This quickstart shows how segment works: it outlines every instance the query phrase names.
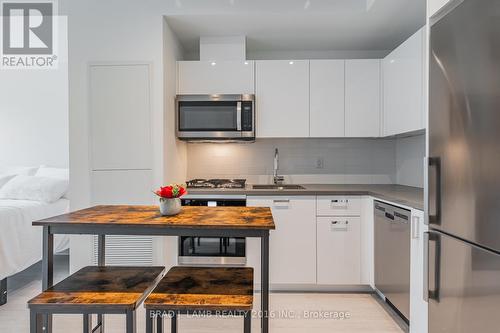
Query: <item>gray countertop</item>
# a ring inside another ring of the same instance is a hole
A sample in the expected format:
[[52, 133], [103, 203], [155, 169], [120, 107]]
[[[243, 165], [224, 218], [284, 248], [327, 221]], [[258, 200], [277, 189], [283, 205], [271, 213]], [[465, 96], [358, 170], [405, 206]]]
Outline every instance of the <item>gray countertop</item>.
[[381, 185], [359, 184], [300, 184], [306, 189], [292, 190], [279, 190], [273, 189], [269, 190], [253, 189], [251, 184], [247, 184], [246, 189], [188, 189], [189, 194], [194, 195], [210, 195], [221, 194], [267, 196], [292, 195], [369, 195], [379, 199], [421, 210], [424, 210], [424, 204], [423, 189], [419, 188], [400, 185]]

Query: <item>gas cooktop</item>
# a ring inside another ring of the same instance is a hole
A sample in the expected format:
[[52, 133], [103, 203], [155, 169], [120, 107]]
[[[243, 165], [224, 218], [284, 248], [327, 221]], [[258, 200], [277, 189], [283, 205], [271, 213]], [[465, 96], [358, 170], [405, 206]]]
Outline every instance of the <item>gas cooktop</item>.
[[211, 188], [232, 189], [241, 189], [245, 188], [246, 179], [196, 179], [187, 181], [187, 188]]

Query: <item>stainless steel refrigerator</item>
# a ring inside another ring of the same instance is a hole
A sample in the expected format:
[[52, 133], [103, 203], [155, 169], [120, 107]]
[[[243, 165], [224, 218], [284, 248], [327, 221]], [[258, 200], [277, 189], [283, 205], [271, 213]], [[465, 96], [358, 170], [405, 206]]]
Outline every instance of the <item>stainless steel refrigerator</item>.
[[424, 296], [429, 298], [429, 333], [459, 332], [476, 333], [500, 332], [500, 0], [464, 0], [453, 2], [431, 22], [429, 112], [429, 163], [427, 172], [428, 184], [427, 190], [429, 231], [426, 235], [426, 268]]

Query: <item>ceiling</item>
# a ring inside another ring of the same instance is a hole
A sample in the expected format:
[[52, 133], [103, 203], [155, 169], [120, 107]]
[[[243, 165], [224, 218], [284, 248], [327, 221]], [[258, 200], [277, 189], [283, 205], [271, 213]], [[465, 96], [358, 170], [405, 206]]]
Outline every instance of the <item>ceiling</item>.
[[166, 16], [167, 21], [183, 46], [186, 53], [199, 52], [199, 36], [247, 35], [247, 52], [306, 51], [357, 51], [392, 50], [425, 24], [425, 0], [204, 0], [167, 0], [170, 2], [169, 12], [173, 14]]

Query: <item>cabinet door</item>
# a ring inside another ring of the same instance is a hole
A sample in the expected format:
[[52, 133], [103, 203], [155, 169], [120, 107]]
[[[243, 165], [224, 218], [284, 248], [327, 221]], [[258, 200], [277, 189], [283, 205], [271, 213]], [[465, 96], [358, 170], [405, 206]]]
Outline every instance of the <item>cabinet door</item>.
[[424, 49], [424, 27], [416, 33], [391, 53], [383, 60], [383, 121], [384, 135], [389, 136], [419, 130], [424, 128], [424, 87], [423, 83], [424, 67], [423, 51]]
[[309, 137], [309, 61], [305, 60], [295, 61], [290, 61], [273, 60], [269, 61], [256, 61], [256, 103], [257, 137]]
[[254, 94], [254, 61], [219, 61], [215, 62], [207, 61], [180, 61], [177, 63], [178, 71], [178, 94]]
[[380, 79], [380, 60], [364, 59], [359, 59], [355, 60], [346, 60], [345, 71], [345, 135], [348, 137], [376, 137], [380, 136], [380, 88], [381, 84]]
[[310, 137], [343, 137], [345, 134], [344, 128], [345, 86], [344, 79], [345, 73], [344, 69], [345, 65], [345, 60], [310, 60]]
[[428, 315], [428, 303], [423, 300], [423, 282], [424, 262], [423, 251], [424, 243], [423, 234], [428, 229], [424, 222], [424, 212], [417, 210], [412, 210], [412, 217], [411, 250], [410, 283], [410, 333], [427, 333]]
[[361, 230], [360, 225], [361, 221], [359, 217], [350, 217], [346, 218], [334, 217], [317, 217], [317, 284], [357, 285], [361, 283], [361, 275], [360, 271], [361, 257]]
[[[276, 229], [270, 233], [270, 283], [275, 284], [316, 284], [316, 232], [315, 209], [315, 197], [297, 197], [248, 197], [246, 206], [259, 207], [271, 207]], [[256, 269], [255, 275], [260, 281], [260, 259], [253, 253], [248, 253], [248, 264]], [[254, 251], [258, 242], [254, 242], [247, 247], [260, 256], [260, 252]]]

